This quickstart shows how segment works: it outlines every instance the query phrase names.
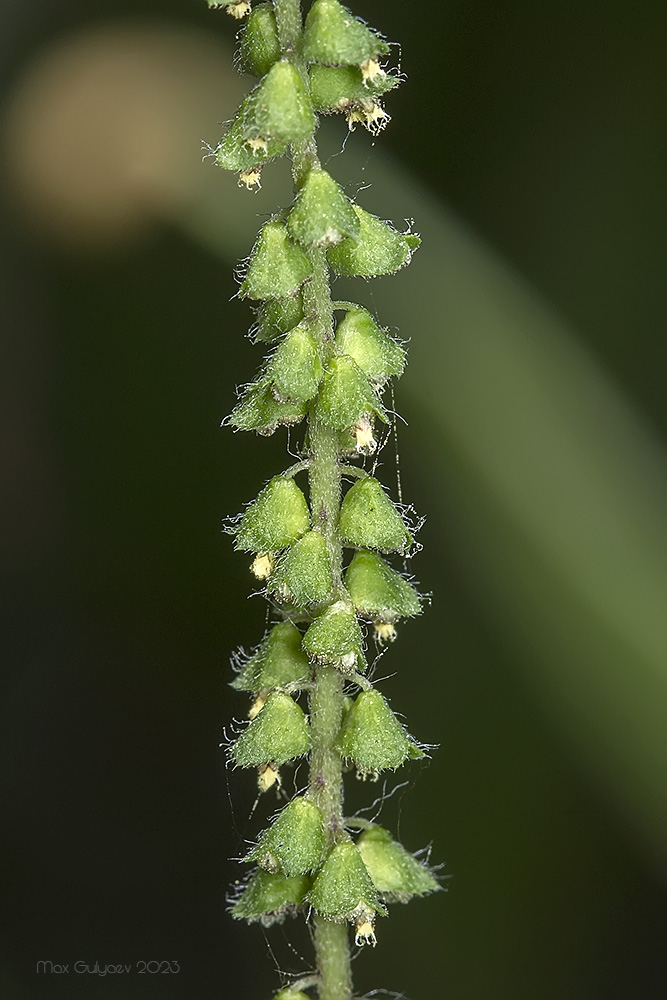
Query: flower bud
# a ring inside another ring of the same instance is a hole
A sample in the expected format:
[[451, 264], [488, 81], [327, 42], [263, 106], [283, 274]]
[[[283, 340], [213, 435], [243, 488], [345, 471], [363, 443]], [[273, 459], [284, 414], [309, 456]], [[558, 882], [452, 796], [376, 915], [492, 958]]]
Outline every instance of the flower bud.
[[288, 761], [306, 754], [310, 747], [310, 733], [307, 720], [302, 710], [290, 696], [278, 691], [270, 695], [265, 705], [230, 748], [230, 756], [241, 767], [256, 766], [271, 763], [279, 766]]
[[292, 143], [304, 140], [314, 132], [317, 124], [308, 92], [298, 71], [287, 59], [281, 59], [273, 64], [268, 72], [247, 98], [244, 121], [246, 136]]
[[264, 226], [251, 253], [245, 278], [241, 286], [240, 296], [256, 299], [283, 298], [294, 294], [310, 276], [312, 272], [310, 261], [302, 249], [290, 240], [285, 225], [276, 221], [271, 221]]
[[303, 647], [309, 657], [318, 662], [335, 666], [345, 673], [364, 670], [366, 666], [363, 651], [363, 636], [355, 613], [351, 606], [344, 601], [337, 601], [311, 623], [303, 638]]
[[339, 525], [344, 544], [358, 549], [369, 548], [387, 553], [396, 551], [403, 554], [412, 542], [412, 537], [397, 509], [386, 494], [381, 484], [370, 475], [357, 481], [346, 494], [341, 507]]
[[367, 377], [352, 358], [342, 355], [333, 358], [324, 374], [316, 404], [316, 415], [325, 426], [341, 431], [348, 429], [370, 414], [374, 414], [387, 423], [387, 415], [375, 391], [370, 384]]
[[273, 383], [274, 393], [278, 398], [305, 403], [315, 395], [323, 375], [323, 368], [319, 356], [316, 343], [306, 322], [302, 322], [288, 333], [268, 362], [265, 376]]
[[315, 0], [305, 20], [303, 56], [307, 62], [335, 65], [360, 65], [369, 59], [389, 53], [389, 46], [381, 37], [336, 0]]
[[402, 375], [405, 364], [405, 353], [402, 347], [381, 328], [367, 310], [359, 306], [349, 307], [337, 327], [335, 342], [342, 353], [351, 357], [374, 385], [381, 386], [389, 377]]
[[304, 315], [302, 294], [299, 290], [294, 296], [270, 299], [261, 304], [257, 312], [257, 323], [252, 333], [254, 341], [269, 342], [274, 341], [298, 325]]
[[409, 263], [413, 251], [419, 244], [419, 238], [411, 234], [400, 234], [389, 224], [366, 212], [355, 204], [353, 207], [360, 221], [360, 231], [357, 239], [347, 238], [336, 246], [330, 248], [328, 252], [328, 260], [334, 271], [341, 276], [359, 276], [372, 277], [393, 273]]
[[377, 554], [365, 549], [356, 553], [346, 572], [345, 582], [356, 610], [363, 618], [379, 624], [390, 624], [402, 617], [410, 617], [420, 613], [421, 607], [419, 596], [412, 585]]
[[255, 501], [248, 506], [237, 528], [233, 529], [236, 535], [235, 548], [256, 553], [277, 551], [286, 547], [304, 535], [308, 529], [310, 520], [306, 498], [293, 479], [282, 476], [276, 476], [262, 489]]
[[347, 66], [333, 67], [313, 64], [309, 72], [311, 97], [315, 110], [323, 113], [344, 111], [357, 102], [380, 96], [398, 86], [399, 79], [383, 71], [374, 77], [372, 81], [364, 81], [362, 72], [358, 66]]
[[282, 874], [273, 874], [260, 869], [253, 875], [240, 896], [231, 909], [232, 916], [236, 919], [244, 919], [249, 922], [259, 921], [264, 926], [282, 922], [287, 915], [294, 915], [304, 902], [309, 880], [303, 876], [286, 877]]
[[215, 152], [215, 158], [218, 165], [223, 169], [239, 171], [245, 171], [250, 170], [265, 163], [269, 160], [283, 154], [289, 145], [289, 141], [271, 138], [261, 142], [255, 141], [249, 142], [246, 130], [247, 97], [228, 128]]
[[249, 16], [241, 39], [240, 54], [240, 65], [243, 72], [260, 77], [264, 76], [275, 62], [279, 59], [281, 50], [274, 11], [271, 4], [262, 4], [253, 9]]
[[243, 860], [254, 861], [262, 867], [270, 871], [282, 870], [285, 875], [290, 876], [308, 873], [319, 867], [326, 853], [326, 840], [321, 812], [313, 802], [303, 797], [298, 797], [285, 807], [271, 826], [262, 834], [256, 847]]
[[262, 436], [272, 435], [279, 425], [291, 426], [300, 422], [306, 414], [306, 403], [281, 402], [276, 399], [271, 390], [270, 385], [264, 381], [251, 385], [243, 398], [225, 421], [237, 430], [255, 431]]
[[257, 692], [293, 685], [303, 684], [310, 678], [311, 670], [310, 664], [301, 646], [301, 635], [297, 628], [289, 621], [283, 621], [273, 626], [256, 651], [244, 665], [231, 685], [235, 690]]
[[372, 880], [377, 890], [386, 902], [407, 902], [411, 898], [440, 890], [440, 885], [429, 869], [393, 839], [387, 830], [375, 826], [363, 833], [357, 842], [357, 847]]
[[406, 734], [402, 726], [384, 698], [377, 690], [361, 691], [344, 720], [338, 744], [341, 756], [353, 760], [361, 774], [374, 774], [385, 769], [395, 769], [409, 758], [421, 758], [425, 754]]
[[346, 237], [356, 238], [360, 230], [360, 224], [352, 205], [340, 186], [336, 182], [325, 170], [313, 168], [309, 172], [307, 177], [297, 196], [296, 202], [287, 219], [287, 226], [292, 238], [307, 247], [322, 247], [334, 245], [340, 242]]
[[270, 580], [269, 591], [281, 600], [291, 603], [301, 608], [324, 601], [331, 593], [333, 586], [333, 574], [325, 540], [319, 530], [315, 529], [310, 531], [288, 549], [280, 559]]
[[386, 914], [386, 909], [379, 901], [377, 893], [357, 848], [351, 841], [344, 841], [333, 848], [316, 877], [312, 887], [306, 898], [318, 913], [329, 919], [339, 922], [350, 921], [355, 922], [360, 915], [372, 921], [375, 913]]

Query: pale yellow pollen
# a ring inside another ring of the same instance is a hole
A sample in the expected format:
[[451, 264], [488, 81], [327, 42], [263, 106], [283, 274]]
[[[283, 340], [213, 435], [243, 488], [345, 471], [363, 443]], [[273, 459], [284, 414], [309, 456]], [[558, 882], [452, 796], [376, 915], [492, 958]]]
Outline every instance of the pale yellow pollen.
[[385, 645], [389, 643], [394, 642], [397, 637], [397, 631], [394, 625], [390, 623], [377, 623], [375, 626], [375, 638], [380, 645]]
[[362, 417], [352, 429], [356, 442], [356, 453], [368, 455], [374, 453], [377, 448], [377, 442], [373, 435], [373, 429], [371, 421], [366, 417]]
[[363, 99], [347, 107], [346, 118], [349, 129], [352, 131], [357, 123], [361, 123], [367, 130], [374, 134], [380, 133], [391, 119], [389, 115], [375, 99]]
[[261, 187], [261, 183], [260, 179], [261, 175], [261, 166], [256, 166], [240, 172], [238, 183], [239, 187], [244, 187], [248, 190], [259, 190]]
[[251, 4], [242, 0], [237, 0], [237, 2], [228, 4], [226, 8], [228, 14], [238, 20], [242, 19], [250, 13], [251, 9]]
[[268, 153], [268, 142], [264, 137], [259, 136], [246, 139], [246, 144], [254, 154], [263, 153]]
[[377, 943], [373, 922], [365, 918], [359, 918], [356, 923], [355, 932], [355, 943], [358, 947], [368, 944], [375, 947]]
[[260, 794], [265, 792], [275, 785], [280, 790], [282, 783], [279, 770], [273, 763], [258, 766], [258, 776], [257, 783]]
[[259, 694], [254, 700], [248, 712], [248, 718], [251, 722], [256, 717], [265, 705], [267, 700], [267, 696], [263, 694]]
[[366, 85], [374, 82], [377, 78], [385, 75], [384, 71], [377, 60], [373, 58], [370, 58], [360, 65], [363, 83]]
[[272, 553], [259, 553], [252, 562], [250, 569], [253, 575], [259, 580], [264, 580], [269, 577], [275, 565], [275, 561]]

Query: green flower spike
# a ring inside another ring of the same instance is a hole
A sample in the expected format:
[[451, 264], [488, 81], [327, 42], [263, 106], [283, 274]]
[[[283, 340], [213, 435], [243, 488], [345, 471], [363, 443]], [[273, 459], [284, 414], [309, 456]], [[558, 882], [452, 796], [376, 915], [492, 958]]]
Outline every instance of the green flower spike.
[[333, 588], [333, 574], [326, 545], [322, 533], [315, 529], [310, 531], [284, 553], [270, 578], [269, 592], [273, 594], [279, 599], [301, 608], [324, 601], [330, 594]]
[[279, 425], [291, 426], [300, 422], [306, 415], [306, 405], [302, 403], [280, 402], [276, 399], [269, 385], [265, 380], [250, 386], [240, 402], [225, 421], [237, 430], [254, 431], [263, 436], [272, 435]]
[[302, 249], [290, 240], [285, 225], [276, 221], [271, 221], [263, 227], [251, 254], [245, 278], [241, 286], [240, 296], [256, 299], [283, 298], [294, 294], [311, 275], [312, 271], [310, 261]]
[[354, 484], [346, 495], [341, 506], [340, 520], [339, 524], [343, 541], [347, 545], [359, 549], [366, 548], [375, 549], [383, 553], [396, 552], [404, 553], [412, 543], [412, 538], [398, 510], [388, 497], [379, 481], [368, 475]]
[[292, 143], [298, 142], [310, 137], [317, 124], [307, 89], [297, 69], [285, 58], [274, 63], [266, 75], [248, 97], [244, 116], [246, 137], [251, 139], [276, 140]]
[[245, 861], [254, 861], [266, 870], [274, 872], [281, 870], [287, 876], [305, 874], [318, 868], [323, 861], [326, 851], [326, 840], [321, 812], [313, 802], [303, 797], [297, 797], [284, 808], [272, 825], [262, 835], [256, 847], [246, 856]]
[[373, 277], [393, 273], [409, 263], [413, 252], [419, 246], [420, 238], [412, 234], [400, 234], [389, 224], [366, 212], [355, 204], [353, 207], [360, 221], [360, 231], [357, 240], [348, 238], [328, 251], [328, 260], [334, 271], [341, 276], [358, 276]]
[[416, 759], [424, 757], [424, 753], [406, 734], [402, 726], [384, 698], [377, 690], [361, 691], [344, 720], [339, 741], [339, 750], [342, 756], [353, 761], [362, 775], [375, 774], [384, 769], [396, 769], [409, 758]]
[[287, 220], [288, 229], [293, 239], [307, 247], [322, 247], [331, 246], [341, 242], [346, 237], [356, 238], [360, 231], [360, 224], [352, 204], [341, 188], [324, 169], [311, 169], [291, 211]]
[[392, 624], [402, 617], [411, 617], [420, 613], [421, 605], [419, 597], [413, 586], [389, 565], [377, 554], [367, 550], [363, 550], [356, 553], [347, 570], [345, 582], [357, 613], [371, 622]]
[[245, 123], [248, 104], [246, 98], [227, 130], [215, 152], [216, 162], [221, 168], [236, 171], [245, 171], [264, 164], [269, 160], [282, 155], [289, 145], [288, 141], [275, 139], [266, 140], [262, 142], [248, 142]]
[[305, 898], [318, 913], [334, 922], [354, 922], [357, 931], [356, 944], [370, 943], [375, 944], [374, 926], [375, 914], [386, 915], [386, 909], [379, 900], [377, 892], [356, 846], [349, 840], [334, 847], [316, 877], [312, 888]]
[[260, 306], [257, 312], [257, 321], [252, 333], [253, 339], [258, 342], [271, 342], [277, 339], [298, 325], [303, 318], [304, 314], [302, 295], [299, 290], [296, 295], [284, 298], [269, 299]]
[[230, 757], [241, 767], [257, 766], [271, 763], [278, 766], [307, 753], [310, 748], [310, 734], [307, 720], [302, 710], [291, 697], [281, 692], [274, 692], [269, 697], [261, 710], [230, 749]]
[[335, 666], [344, 673], [364, 670], [366, 665], [363, 650], [363, 636], [355, 613], [352, 607], [344, 601], [339, 601], [332, 605], [321, 615], [313, 621], [303, 637], [303, 647], [310, 658], [320, 663]]
[[351, 357], [340, 355], [331, 361], [322, 381], [316, 404], [316, 413], [319, 420], [326, 426], [335, 430], [344, 431], [354, 426], [363, 418], [374, 414], [386, 423], [387, 417], [386, 412], [365, 374]]
[[373, 827], [363, 833], [357, 842], [357, 847], [372, 880], [377, 890], [385, 901], [407, 903], [413, 896], [420, 896], [439, 890], [440, 885], [429, 869], [393, 839], [388, 831], [380, 827]]
[[294, 328], [280, 344], [268, 363], [266, 370], [266, 378], [272, 382], [274, 393], [279, 399], [303, 403], [309, 401], [316, 393], [323, 374], [323, 369], [315, 341], [309, 328], [308, 323], [304, 321]]
[[355, 66], [332, 67], [314, 64], [310, 68], [309, 75], [310, 79], [311, 97], [315, 110], [324, 113], [346, 111], [352, 105], [380, 96], [398, 86], [400, 81], [394, 76], [382, 72], [371, 81], [365, 79], [359, 67]]
[[311, 667], [301, 645], [301, 634], [291, 622], [285, 621], [274, 625], [257, 650], [245, 664], [231, 684], [236, 690], [254, 692], [264, 691], [289, 685], [295, 686], [304, 684], [310, 679]]
[[304, 535], [309, 527], [309, 509], [304, 495], [292, 478], [277, 476], [270, 480], [268, 484], [262, 489], [257, 498], [246, 510], [237, 528], [233, 529], [236, 535], [235, 548], [256, 553], [277, 551], [286, 547]]
[[336, 344], [342, 354], [352, 357], [358, 366], [375, 386], [381, 386], [392, 376], [400, 377], [403, 372], [405, 364], [405, 350], [381, 328], [367, 310], [359, 306], [348, 307], [345, 315], [337, 325]]
[[232, 907], [232, 916], [237, 919], [243, 919], [249, 922], [259, 922], [264, 926], [282, 922], [287, 915], [294, 915], [304, 902], [309, 883], [308, 879], [303, 876], [287, 877], [282, 874], [272, 874], [260, 869], [251, 878], [240, 897]]
[[315, 0], [307, 16], [305, 23], [304, 46], [303, 54], [306, 62], [333, 65], [360, 65], [389, 52], [389, 45], [377, 34], [336, 0]]
[[258, 77], [263, 77], [280, 57], [280, 46], [275, 15], [271, 4], [262, 4], [253, 9], [249, 16], [242, 36], [240, 50], [240, 67], [245, 72]]

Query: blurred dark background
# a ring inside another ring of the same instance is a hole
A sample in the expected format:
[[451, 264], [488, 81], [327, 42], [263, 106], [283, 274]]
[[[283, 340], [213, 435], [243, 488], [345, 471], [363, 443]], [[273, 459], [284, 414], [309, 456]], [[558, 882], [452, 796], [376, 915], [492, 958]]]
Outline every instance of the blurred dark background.
[[[221, 517], [237, 511], [284, 462], [284, 440], [235, 436], [218, 426], [260, 358], [245, 338], [249, 311], [235, 300], [230, 260], [248, 253], [249, 241], [230, 208], [229, 261], [186, 232], [186, 174], [213, 169], [199, 164], [199, 138], [215, 141], [241, 90], [220, 96], [204, 82], [225, 78], [235, 25], [196, 0], [135, 0], [96, 6], [76, 0], [26, 0], [0, 8], [4, 195], [0, 299], [2, 342], [3, 628], [2, 790], [5, 929], [0, 956], [0, 993], [11, 1000], [67, 996], [261, 999], [279, 987], [275, 968], [296, 973], [311, 949], [297, 923], [267, 931], [235, 925], [225, 912], [225, 892], [238, 871], [232, 862], [276, 804], [263, 801], [251, 821], [252, 778], [224, 768], [221, 727], [246, 707], [228, 688], [228, 651], [260, 640], [265, 614], [261, 599], [248, 600], [248, 567], [221, 533]], [[414, 570], [435, 607], [403, 630], [387, 661], [397, 673], [387, 690], [418, 738], [441, 745], [428, 766], [414, 769], [382, 813], [412, 851], [433, 841], [433, 860], [446, 862], [448, 892], [398, 908], [379, 927], [379, 947], [356, 962], [357, 992], [386, 988], [416, 1000], [661, 999], [667, 990], [665, 871], [575, 752], [517, 667], [517, 649], [476, 592], [464, 556], [439, 515], [448, 502], [430, 476], [432, 452], [446, 447], [398, 387], [398, 404], [411, 423], [400, 435], [404, 495], [429, 516]], [[658, 437], [667, 431], [663, 341], [666, 309], [667, 9], [663, 3], [535, 4], [520, 0], [416, 5], [366, 0], [353, 10], [400, 43], [408, 83], [388, 100], [393, 120], [368, 157], [391, 152], [406, 172], [462, 217], [567, 321]], [[70, 171], [58, 147], [57, 87], [48, 85], [50, 60], [91, 38], [93, 75], [110, 22], [135, 54], [118, 70], [118, 103], [98, 101], [63, 56], [63, 121], [77, 119], [77, 101], [90, 101], [92, 131], [72, 131], [81, 163], [90, 155], [99, 184]], [[128, 81], [159, 64], [170, 95], [154, 134], [135, 124], [126, 132], [138, 153], [126, 178], [115, 173], [118, 137], [141, 103]], [[175, 133], [200, 86], [201, 111], [179, 180], [169, 174], [170, 127]], [[71, 972], [77, 959], [92, 965], [178, 960], [179, 974], [101, 976]], [[143, 57], [133, 27], [162, 38], [163, 57]], [[70, 964], [70, 975], [36, 975], [38, 960]], [[352, 790], [353, 805], [382, 791], [368, 786]], [[269, 193], [259, 212], [269, 212], [280, 199]]]

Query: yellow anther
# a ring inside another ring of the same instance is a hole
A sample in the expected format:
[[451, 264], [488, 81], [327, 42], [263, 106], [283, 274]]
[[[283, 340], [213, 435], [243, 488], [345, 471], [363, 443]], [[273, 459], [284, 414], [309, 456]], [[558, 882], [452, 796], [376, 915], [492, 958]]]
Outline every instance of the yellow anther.
[[226, 8], [228, 14], [238, 20], [242, 19], [250, 13], [251, 9], [251, 4], [245, 0], [238, 0], [236, 2], [228, 4]]
[[259, 694], [254, 700], [248, 712], [248, 718], [251, 722], [256, 717], [265, 705], [267, 700], [267, 696], [263, 694]]
[[357, 453], [367, 455], [373, 454], [377, 448], [377, 442], [374, 438], [373, 433], [373, 427], [371, 421], [364, 415], [352, 429], [356, 442], [356, 449]]
[[383, 109], [379, 102], [373, 99], [363, 99], [347, 107], [346, 118], [350, 130], [354, 129], [355, 124], [360, 123], [374, 135], [382, 131], [386, 125], [391, 119], [387, 112]]
[[358, 947], [369, 944], [375, 948], [377, 941], [374, 929], [374, 923], [366, 916], [357, 919], [355, 927], [355, 943]]
[[262, 137], [258, 136], [246, 139], [246, 144], [254, 154], [263, 153], [268, 153], [268, 141]]
[[261, 187], [260, 177], [261, 177], [261, 166], [256, 166], [240, 172], [238, 183], [239, 187], [244, 187], [248, 190], [259, 190]]
[[264, 580], [268, 578], [273, 570], [275, 563], [272, 553], [259, 553], [253, 561], [250, 568], [253, 575], [259, 580]]
[[378, 644], [383, 645], [394, 642], [397, 637], [397, 631], [394, 625], [390, 623], [377, 623], [375, 626], [375, 637]]
[[282, 785], [279, 769], [273, 763], [258, 766], [258, 776], [257, 783], [260, 794], [266, 792], [275, 785], [278, 791]]
[[366, 85], [371, 84], [378, 78], [386, 75], [379, 62], [376, 59], [370, 58], [360, 65], [363, 83]]

